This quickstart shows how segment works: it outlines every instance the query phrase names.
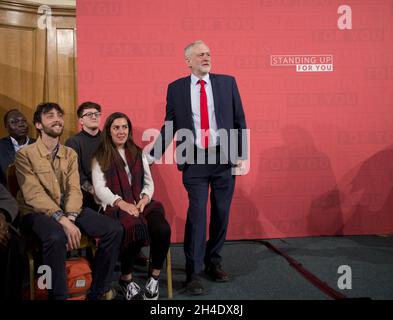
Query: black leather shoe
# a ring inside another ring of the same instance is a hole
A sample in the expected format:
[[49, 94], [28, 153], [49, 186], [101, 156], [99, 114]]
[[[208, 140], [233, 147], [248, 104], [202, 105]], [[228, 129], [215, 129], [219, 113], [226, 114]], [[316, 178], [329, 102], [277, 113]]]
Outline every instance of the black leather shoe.
[[200, 295], [206, 292], [202, 284], [201, 280], [197, 279], [193, 279], [187, 282], [186, 283], [186, 292], [193, 295]]
[[219, 282], [225, 282], [229, 281], [229, 278], [228, 273], [227, 273], [223, 270], [221, 265], [216, 265], [218, 266], [214, 266], [206, 267], [205, 272], [212, 280]]

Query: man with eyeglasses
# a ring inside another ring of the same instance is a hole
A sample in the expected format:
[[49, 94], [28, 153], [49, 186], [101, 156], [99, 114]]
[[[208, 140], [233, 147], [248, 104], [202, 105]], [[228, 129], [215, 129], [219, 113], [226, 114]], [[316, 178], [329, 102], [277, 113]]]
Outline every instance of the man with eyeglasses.
[[75, 150], [78, 155], [80, 182], [83, 194], [83, 205], [97, 211], [99, 207], [94, 199], [94, 191], [92, 183], [91, 170], [91, 161], [94, 153], [98, 147], [101, 137], [101, 132], [99, 128], [101, 117], [101, 106], [96, 103], [88, 101], [83, 103], [78, 107], [77, 112], [78, 120], [81, 126], [81, 131], [77, 134], [71, 137], [66, 141], [65, 145]]
[[0, 183], [6, 186], [7, 184], [6, 177], [6, 173], [8, 166], [15, 162], [15, 156], [18, 151], [25, 146], [36, 141], [28, 136], [28, 126], [26, 118], [19, 110], [14, 108], [10, 110], [5, 114], [3, 119], [5, 128], [8, 132], [8, 136], [4, 137], [0, 140]]

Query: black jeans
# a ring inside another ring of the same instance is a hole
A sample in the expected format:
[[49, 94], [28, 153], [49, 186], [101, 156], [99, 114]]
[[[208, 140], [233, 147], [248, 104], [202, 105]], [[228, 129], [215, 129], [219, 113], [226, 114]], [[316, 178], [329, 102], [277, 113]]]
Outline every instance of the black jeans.
[[[164, 216], [163, 208], [150, 212], [146, 217], [150, 240], [151, 269], [162, 269], [169, 247], [171, 235], [171, 230], [169, 225]], [[121, 256], [121, 273], [124, 275], [132, 273], [134, 261], [136, 256], [140, 251], [143, 245], [138, 243], [133, 243], [133, 244], [123, 249]]]
[[[89, 294], [89, 299], [95, 299], [100, 295], [109, 290], [115, 265], [118, 258], [120, 248], [123, 234], [123, 229], [121, 224], [88, 208], [84, 208], [76, 220], [76, 226], [85, 234], [92, 237], [99, 238], [99, 244], [94, 261], [93, 270], [93, 280]], [[39, 239], [42, 244], [43, 263], [51, 268], [52, 272], [52, 288], [49, 292], [50, 299], [62, 300], [67, 298], [68, 292], [66, 282], [66, 276], [65, 267], [67, 238], [62, 226], [52, 218], [43, 214], [32, 213], [23, 217], [22, 222], [22, 228], [27, 232], [32, 231]]]
[[6, 248], [0, 248], [0, 299], [11, 300], [22, 300], [22, 287], [24, 259], [23, 252], [23, 243], [22, 239], [17, 236], [11, 229], [10, 231], [10, 238], [8, 244]]

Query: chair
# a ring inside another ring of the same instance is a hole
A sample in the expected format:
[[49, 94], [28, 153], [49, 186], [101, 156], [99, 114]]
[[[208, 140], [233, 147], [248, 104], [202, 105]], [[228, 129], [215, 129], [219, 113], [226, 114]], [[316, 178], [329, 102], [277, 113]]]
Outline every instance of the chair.
[[170, 248], [169, 248], [167, 253], [166, 260], [166, 265], [167, 283], [167, 293], [168, 299], [172, 299], [173, 297], [173, 293], [172, 276], [172, 272], [171, 259], [171, 255]]
[[[40, 251], [40, 244], [36, 241], [28, 241], [29, 244], [27, 249], [26, 247], [26, 252], [28, 260], [29, 270], [29, 300], [35, 300], [35, 264], [34, 255]], [[81, 256], [81, 250], [86, 249], [90, 249], [93, 257], [95, 255], [96, 247], [93, 239], [90, 238], [85, 235], [82, 235], [80, 243], [80, 247], [78, 250]]]
[[166, 263], [167, 281], [167, 289], [168, 299], [172, 299], [173, 297], [173, 292], [172, 277], [172, 273], [171, 258], [171, 254], [170, 249], [169, 247], [167, 254]]
[[[35, 266], [34, 255], [40, 251], [40, 245], [36, 239], [29, 239], [26, 242], [26, 252], [29, 268], [29, 296], [30, 300], [35, 300]], [[13, 197], [16, 197], [18, 192], [20, 189], [17, 179], [16, 174], [16, 169], [15, 164], [11, 164], [7, 169], [6, 173], [7, 187]], [[78, 249], [81, 254], [81, 249], [90, 249], [93, 257], [95, 255], [96, 247], [94, 240], [86, 236], [87, 235], [82, 235], [80, 243], [80, 248]]]

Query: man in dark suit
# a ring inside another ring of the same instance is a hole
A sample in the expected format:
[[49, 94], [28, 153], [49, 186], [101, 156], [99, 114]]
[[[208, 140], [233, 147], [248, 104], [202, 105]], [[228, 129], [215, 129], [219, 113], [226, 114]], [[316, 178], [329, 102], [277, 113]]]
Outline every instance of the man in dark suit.
[[[165, 124], [149, 155], [155, 160], [160, 158], [174, 136], [167, 132], [177, 132], [177, 165], [183, 176], [183, 182], [188, 194], [189, 204], [185, 229], [184, 246], [186, 261], [186, 289], [189, 293], [197, 295], [205, 292], [200, 276], [205, 263], [205, 271], [212, 280], [221, 282], [228, 281], [228, 274], [222, 269], [220, 252], [223, 246], [226, 236], [230, 207], [235, 185], [235, 177], [232, 173], [234, 165], [243, 168], [245, 162], [229, 156], [234, 149], [240, 149], [240, 155], [244, 157], [242, 153], [247, 144], [243, 143], [246, 126], [245, 117], [237, 85], [234, 77], [209, 73], [211, 68], [210, 50], [204, 42], [196, 41], [185, 48], [185, 56], [186, 62], [191, 71], [191, 75], [173, 82], [168, 86]], [[210, 187], [211, 213], [209, 232], [209, 239], [206, 244], [206, 210], [209, 191]], [[229, 134], [232, 129], [237, 129], [235, 135]]]
[[22, 243], [19, 235], [11, 225], [16, 218], [18, 213], [18, 206], [16, 201], [4, 186], [0, 182], [0, 298], [8, 300], [17, 300], [21, 299], [22, 278], [21, 274], [23, 262], [22, 247]]
[[8, 136], [0, 139], [0, 183], [7, 185], [6, 178], [6, 173], [7, 169], [10, 164], [14, 163], [15, 157], [16, 152], [26, 145], [33, 143], [35, 140], [28, 137], [28, 126], [27, 121], [24, 115], [17, 109], [10, 109], [4, 116], [4, 125], [7, 130], [9, 134]]

